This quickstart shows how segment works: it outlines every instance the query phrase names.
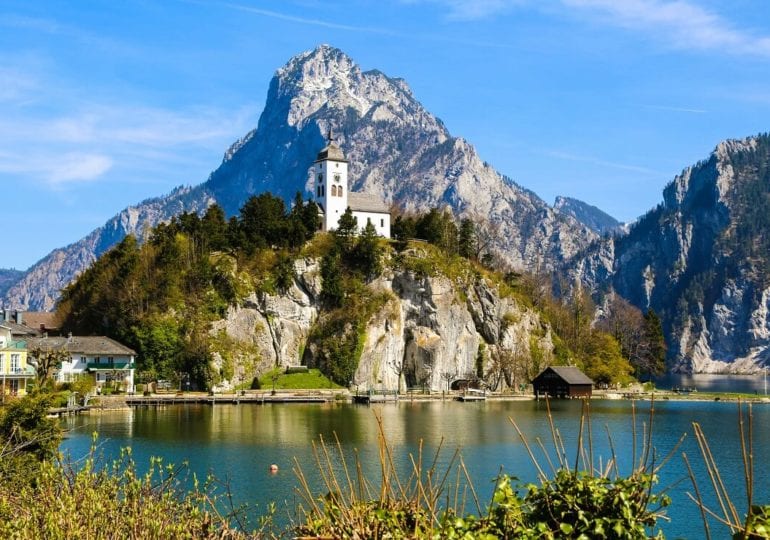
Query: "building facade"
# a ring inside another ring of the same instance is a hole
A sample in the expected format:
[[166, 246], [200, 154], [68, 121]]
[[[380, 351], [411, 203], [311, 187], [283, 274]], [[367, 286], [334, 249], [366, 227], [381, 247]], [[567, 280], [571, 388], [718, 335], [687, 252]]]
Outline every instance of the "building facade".
[[58, 383], [71, 382], [80, 377], [88, 376], [93, 378], [97, 389], [109, 384], [124, 392], [132, 392], [136, 389], [134, 384], [135, 364], [135, 351], [110, 338], [103, 336], [74, 336], [70, 335], [66, 337], [51, 337], [31, 338], [28, 343], [30, 350], [50, 351], [57, 350], [66, 351], [67, 358], [54, 371], [54, 378]]
[[36, 373], [34, 366], [28, 364], [27, 344], [23, 341], [13, 338], [11, 330], [7, 325], [0, 324], [0, 395], [3, 401], [6, 396], [22, 396], [27, 394], [28, 384], [35, 379]]
[[326, 145], [319, 153], [313, 165], [313, 200], [319, 207], [321, 213], [322, 231], [336, 230], [340, 218], [349, 206], [357, 222], [360, 231], [369, 223], [373, 225], [378, 235], [385, 238], [390, 238], [390, 214], [388, 206], [378, 196], [362, 193], [350, 193], [350, 185], [348, 177], [348, 163], [340, 147], [335, 143], [330, 134]]
[[569, 366], [551, 366], [542, 371], [532, 382], [534, 391], [536, 397], [547, 396], [555, 398], [574, 398], [591, 397], [592, 393], [593, 381], [577, 368]]

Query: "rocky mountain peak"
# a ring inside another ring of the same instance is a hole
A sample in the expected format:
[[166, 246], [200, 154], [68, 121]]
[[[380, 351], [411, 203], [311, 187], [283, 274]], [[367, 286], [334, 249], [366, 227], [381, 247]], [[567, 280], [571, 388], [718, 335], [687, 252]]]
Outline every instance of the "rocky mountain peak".
[[600, 235], [619, 231], [623, 228], [623, 224], [597, 207], [571, 197], [557, 196], [554, 205], [554, 209], [563, 214], [571, 216], [588, 226], [591, 230]]
[[230, 215], [235, 215], [249, 196], [268, 191], [290, 201], [298, 191], [306, 196], [313, 190], [309, 166], [323, 145], [329, 128], [350, 163], [351, 190], [372, 194], [409, 211], [425, 212], [433, 208], [449, 207], [457, 216], [470, 216], [493, 223], [494, 250], [514, 267], [552, 269], [597, 238], [594, 232], [571, 216], [556, 212], [537, 196], [502, 175], [481, 159], [473, 146], [462, 138], [452, 136], [441, 121], [420, 105], [403, 79], [392, 78], [376, 70], [364, 71], [342, 51], [326, 44], [291, 58], [272, 78], [258, 127], [230, 146], [222, 162], [203, 184], [141, 203], [124, 211], [88, 237], [46, 257], [6, 294], [5, 302], [12, 307], [50, 309], [62, 288], [99, 256], [127, 234], [152, 226], [184, 210], [202, 212], [215, 201]]

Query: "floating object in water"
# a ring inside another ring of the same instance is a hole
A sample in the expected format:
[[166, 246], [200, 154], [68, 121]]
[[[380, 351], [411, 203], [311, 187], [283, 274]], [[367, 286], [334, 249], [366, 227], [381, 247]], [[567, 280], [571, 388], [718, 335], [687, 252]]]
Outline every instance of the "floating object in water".
[[277, 465], [278, 464], [271, 464], [269, 467], [269, 471], [271, 474], [275, 474], [277, 473], [279, 469]]

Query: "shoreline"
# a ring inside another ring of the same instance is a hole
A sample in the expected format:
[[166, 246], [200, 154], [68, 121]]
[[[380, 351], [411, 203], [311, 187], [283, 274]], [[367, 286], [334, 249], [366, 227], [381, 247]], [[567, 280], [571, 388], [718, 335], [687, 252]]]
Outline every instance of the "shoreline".
[[[202, 392], [164, 393], [138, 396], [122, 395], [101, 396], [95, 399], [96, 403], [70, 411], [58, 409], [50, 414], [61, 416], [69, 414], [96, 413], [107, 411], [128, 410], [138, 407], [150, 407], [195, 404], [217, 405], [282, 404], [300, 403], [309, 404], [352, 403], [355, 394], [346, 391], [316, 390], [298, 390], [294, 391], [278, 391], [274, 394], [268, 392], [215, 394], [211, 395]], [[685, 394], [668, 390], [660, 390], [652, 392], [627, 392], [598, 390], [591, 395], [591, 400], [655, 401], [680, 402], [712, 402], [764, 404], [770, 404], [770, 396], [722, 392], [690, 392]], [[395, 399], [388, 400], [387, 403], [457, 401], [461, 393], [457, 392], [444, 393], [418, 394], [401, 394]], [[534, 394], [488, 394], [484, 400], [497, 402], [506, 401], [536, 401]]]

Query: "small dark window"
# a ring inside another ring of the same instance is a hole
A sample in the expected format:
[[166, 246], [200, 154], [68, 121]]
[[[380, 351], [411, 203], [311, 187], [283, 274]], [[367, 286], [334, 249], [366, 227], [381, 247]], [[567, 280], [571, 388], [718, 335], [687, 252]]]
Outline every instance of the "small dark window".
[[318, 180], [319, 182], [323, 182], [323, 174], [320, 174], [319, 172], [318, 176]]
[[381, 221], [381, 225], [379, 226], [384, 227], [384, 219], [379, 220]]

